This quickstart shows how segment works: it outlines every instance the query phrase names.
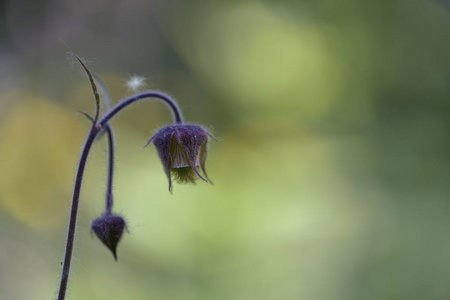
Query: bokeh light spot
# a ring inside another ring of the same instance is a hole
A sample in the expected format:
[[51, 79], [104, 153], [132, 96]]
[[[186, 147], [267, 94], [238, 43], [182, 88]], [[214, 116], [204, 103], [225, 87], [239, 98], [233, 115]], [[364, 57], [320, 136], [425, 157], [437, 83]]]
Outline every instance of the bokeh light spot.
[[212, 14], [207, 14], [197, 17], [210, 25], [204, 26], [200, 23], [194, 23], [189, 26], [183, 26], [183, 31], [192, 30], [196, 40], [188, 39], [179, 32], [176, 37], [182, 55], [194, 70], [240, 105], [258, 112], [273, 113], [294, 112], [295, 116], [311, 118], [323, 115], [330, 109], [341, 89], [345, 77], [340, 75], [339, 63], [335, 59], [325, 34], [313, 20], [293, 15], [286, 11], [271, 8], [261, 3], [254, 2], [225, 7]]
[[81, 120], [76, 118], [75, 114], [64, 109], [46, 99], [33, 97], [20, 93], [12, 96], [18, 100], [25, 99], [9, 112], [3, 122], [0, 134], [1, 138], [0, 149], [1, 164], [0, 173], [0, 204], [14, 217], [33, 228], [42, 229], [49, 228], [64, 221], [69, 203], [71, 187], [75, 168], [75, 158], [78, 152], [82, 138], [82, 131], [78, 130]]

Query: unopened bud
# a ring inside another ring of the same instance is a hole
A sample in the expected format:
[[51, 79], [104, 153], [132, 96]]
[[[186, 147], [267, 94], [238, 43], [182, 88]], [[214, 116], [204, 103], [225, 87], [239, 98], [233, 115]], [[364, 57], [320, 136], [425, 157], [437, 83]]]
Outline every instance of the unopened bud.
[[93, 221], [91, 225], [91, 229], [95, 234], [111, 251], [116, 261], [117, 259], [116, 248], [122, 236], [123, 231], [126, 227], [126, 221], [121, 217], [116, 215], [110, 214], [108, 215], [104, 215], [97, 218]]

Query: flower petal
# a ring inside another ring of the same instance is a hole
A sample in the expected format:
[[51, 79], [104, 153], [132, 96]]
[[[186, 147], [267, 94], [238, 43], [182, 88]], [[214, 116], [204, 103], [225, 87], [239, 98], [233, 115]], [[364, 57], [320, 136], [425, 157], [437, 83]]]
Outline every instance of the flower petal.
[[200, 165], [203, 172], [205, 176], [209, 182], [210, 184], [214, 184], [213, 183], [208, 176], [206, 170], [205, 165], [207, 154], [207, 144], [206, 142], [202, 144], [199, 157], [200, 157]]

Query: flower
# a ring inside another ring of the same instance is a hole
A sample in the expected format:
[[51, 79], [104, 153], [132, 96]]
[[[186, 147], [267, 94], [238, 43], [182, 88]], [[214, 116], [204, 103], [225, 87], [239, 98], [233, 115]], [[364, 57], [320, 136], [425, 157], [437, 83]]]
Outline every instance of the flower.
[[110, 249], [114, 257], [117, 261], [116, 249], [119, 242], [121, 238], [123, 231], [126, 227], [126, 223], [124, 219], [118, 215], [110, 214], [106, 214], [97, 218], [92, 222], [91, 227], [91, 231], [95, 233], [100, 240]]
[[[178, 183], [195, 183], [197, 176], [206, 182], [211, 182], [206, 173], [205, 164], [207, 153], [207, 148], [208, 136], [212, 136], [207, 131], [198, 125], [188, 124], [176, 124], [162, 128], [149, 140], [148, 144], [152, 142], [157, 150], [165, 171], [169, 180], [169, 191], [171, 191], [172, 183], [172, 175]], [[199, 174], [197, 167], [201, 167], [206, 179]]]

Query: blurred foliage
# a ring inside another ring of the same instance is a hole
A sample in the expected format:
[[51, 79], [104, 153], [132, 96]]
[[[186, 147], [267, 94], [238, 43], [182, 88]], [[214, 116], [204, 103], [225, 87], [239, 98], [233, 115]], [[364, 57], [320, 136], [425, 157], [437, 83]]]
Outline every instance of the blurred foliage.
[[106, 174], [106, 142], [99, 141], [90, 156], [82, 194], [69, 299], [348, 299], [450, 299], [447, 279], [450, 275], [449, 198], [450, 162], [449, 158], [450, 96], [450, 15], [448, 1], [405, 0], [393, 1], [175, 1], [29, 1], [3, 1], [0, 18], [0, 299], [48, 299], [56, 294], [76, 165], [90, 124], [75, 111], [93, 112], [93, 101], [87, 78], [65, 52], [72, 51], [86, 59], [89, 68], [103, 79], [116, 103], [132, 93], [123, 85], [134, 73], [145, 77], [149, 89], [162, 90], [177, 98], [187, 120], [208, 126], [221, 141], [211, 142], [207, 166], [214, 187], [200, 182], [195, 187], [175, 185], [173, 196], [167, 190], [167, 181], [154, 148], [142, 148], [155, 129], [170, 122], [170, 113], [164, 104], [154, 102], [135, 105], [113, 120], [117, 143], [117, 164], [115, 180], [115, 211], [127, 219], [130, 231], [119, 245], [117, 264], [99, 240], [89, 238], [89, 223], [103, 211]]

